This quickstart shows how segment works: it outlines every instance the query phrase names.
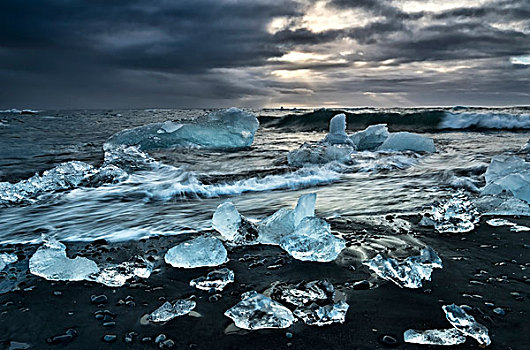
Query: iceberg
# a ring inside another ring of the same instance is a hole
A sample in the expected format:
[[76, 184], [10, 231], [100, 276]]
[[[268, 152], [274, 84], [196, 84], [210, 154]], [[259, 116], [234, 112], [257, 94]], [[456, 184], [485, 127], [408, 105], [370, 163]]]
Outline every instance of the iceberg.
[[287, 156], [288, 164], [295, 167], [303, 167], [304, 165], [319, 164], [326, 164], [334, 161], [342, 163], [351, 163], [352, 159], [352, 154], [356, 149], [350, 145], [346, 144], [304, 143], [300, 148], [289, 152]]
[[206, 277], [201, 277], [194, 279], [190, 281], [190, 286], [194, 287], [201, 290], [211, 291], [209, 290], [221, 291], [230, 283], [234, 283], [234, 272], [226, 267], [222, 269], [213, 271], [208, 273]]
[[103, 268], [96, 274], [89, 277], [96, 282], [111, 287], [122, 287], [130, 278], [136, 277], [146, 279], [150, 277], [154, 265], [141, 256], [137, 256], [133, 261], [110, 265]]
[[308, 307], [298, 308], [293, 311], [294, 315], [302, 320], [306, 324], [312, 326], [323, 326], [335, 323], [344, 323], [346, 314], [349, 306], [345, 301], [340, 301], [337, 303], [321, 306], [317, 304], [312, 304]]
[[238, 210], [233, 203], [227, 201], [218, 206], [212, 218], [212, 225], [215, 230], [219, 232], [224, 240], [237, 245], [243, 245], [256, 244], [258, 237], [258, 231], [255, 225], [239, 214]]
[[305, 217], [300, 223], [292, 234], [284, 237], [280, 241], [280, 247], [290, 254], [293, 258], [304, 261], [330, 262], [336, 259], [339, 254], [346, 246], [344, 240], [331, 234], [330, 225], [322, 219], [315, 217]]
[[491, 162], [485, 174], [486, 185], [482, 190], [482, 195], [497, 195], [502, 193], [506, 193], [510, 194], [514, 197], [530, 203], [530, 164], [520, 157], [501, 155], [492, 158]]
[[407, 343], [419, 344], [428, 345], [437, 345], [448, 346], [457, 345], [465, 343], [466, 337], [458, 330], [454, 328], [449, 329], [436, 330], [429, 330], [421, 331], [410, 329], [404, 332], [404, 341]]
[[357, 151], [374, 151], [385, 142], [389, 135], [388, 129], [386, 124], [378, 124], [376, 125], [370, 125], [364, 130], [355, 133], [350, 136], [351, 141], [356, 147]]
[[260, 222], [258, 226], [259, 238], [259, 242], [263, 244], [273, 244], [278, 245], [282, 238], [292, 233], [296, 227], [300, 224], [301, 220], [306, 217], [311, 217], [315, 215], [315, 211], [316, 193], [304, 194], [300, 197], [294, 210], [282, 208]]
[[330, 121], [329, 132], [326, 136], [322, 141], [323, 143], [334, 144], [352, 144], [352, 142], [346, 133], [346, 118], [345, 114], [341, 113], [334, 116]]
[[289, 309], [277, 302], [265, 296], [254, 291], [242, 294], [242, 301], [226, 311], [224, 315], [232, 319], [237, 327], [244, 329], [251, 330], [270, 328], [286, 328], [290, 326], [294, 323], [295, 319], [292, 313]]
[[0, 253], [0, 271], [1, 271], [9, 264], [10, 264], [14, 263], [18, 261], [18, 257], [14, 254], [2, 253]]
[[255, 133], [260, 125], [257, 119], [253, 114], [235, 108], [213, 112], [192, 122], [177, 123], [170, 121], [162, 123], [155, 123], [121, 131], [111, 136], [104, 146], [105, 150], [121, 145], [137, 145], [143, 150], [184, 147], [194, 147], [214, 149], [235, 149], [248, 147], [252, 145]]
[[417, 134], [406, 132], [399, 132], [397, 133], [391, 133], [386, 139], [378, 148], [378, 150], [403, 151], [426, 152], [432, 153], [436, 151], [433, 139]]
[[433, 207], [431, 217], [434, 222], [434, 226], [437, 231], [443, 233], [463, 233], [472, 231], [479, 220], [479, 214], [471, 201], [462, 193], [457, 193], [454, 197], [438, 205], [437, 207]]
[[177, 317], [185, 315], [191, 312], [196, 306], [196, 302], [192, 298], [186, 299], [182, 299], [176, 300], [173, 304], [167, 301], [161, 306], [150, 314], [147, 319], [148, 321], [156, 323], [169, 321]]
[[218, 266], [228, 261], [227, 252], [221, 241], [214, 237], [206, 236], [201, 236], [191, 240], [181, 243], [170, 249], [169, 249], [164, 258], [166, 263], [179, 268], [192, 268], [208, 266]]
[[473, 316], [469, 315], [460, 307], [454, 304], [450, 305], [445, 305], [441, 307], [444, 311], [447, 319], [453, 326], [455, 328], [465, 335], [476, 339], [481, 347], [487, 346], [491, 344], [490, 338], [488, 334], [488, 329], [483, 325], [477, 322], [476, 321]]
[[61, 281], [78, 281], [91, 279], [92, 275], [99, 273], [100, 269], [95, 262], [83, 257], [77, 257], [73, 259], [68, 258], [66, 254], [66, 246], [52, 238], [48, 238], [37, 250], [29, 260], [29, 269], [31, 273], [37, 276], [42, 277], [48, 280]]
[[402, 288], [418, 288], [422, 287], [422, 280], [430, 280], [432, 272], [434, 268], [442, 268], [442, 261], [435, 251], [430, 247], [425, 247], [421, 252], [419, 256], [413, 256], [401, 261], [391, 258], [384, 258], [379, 254], [372, 259], [362, 263], [382, 278], [391, 281]]

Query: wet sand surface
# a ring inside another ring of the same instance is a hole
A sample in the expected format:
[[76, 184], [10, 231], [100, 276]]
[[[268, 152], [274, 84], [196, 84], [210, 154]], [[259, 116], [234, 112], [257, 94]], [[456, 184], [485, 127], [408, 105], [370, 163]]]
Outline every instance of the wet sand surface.
[[[467, 234], [438, 234], [431, 228], [417, 227], [418, 217], [406, 217], [412, 224], [411, 233], [403, 234], [392, 233], [382, 227], [362, 225], [343, 218], [329, 220], [333, 230], [347, 238], [353, 248], [390, 236], [412, 238], [434, 248], [443, 260], [443, 269], [434, 270], [431, 281], [426, 281], [421, 289], [403, 289], [390, 282], [375, 277], [362, 263], [358, 255], [345, 252], [333, 263], [311, 263], [294, 260], [278, 247], [268, 246], [229, 247], [229, 262], [223, 265], [235, 271], [235, 282], [224, 288], [218, 301], [208, 293], [189, 286], [189, 281], [216, 268], [178, 269], [168, 265], [163, 261], [164, 252], [187, 237], [158, 237], [137, 242], [111, 243], [67, 243], [69, 256], [82, 255], [101, 263], [126, 261], [138, 253], [155, 262], [155, 270], [149, 279], [132, 281], [121, 288], [111, 288], [91, 282], [52, 282], [27, 273], [28, 258], [37, 250], [35, 246], [27, 245], [1, 246], [0, 252], [15, 252], [19, 257], [19, 262], [7, 266], [0, 276], [0, 291], [13, 287], [17, 289], [0, 295], [0, 342], [7, 350], [18, 342], [18, 348], [42, 349], [53, 348], [84, 349], [157, 349], [155, 338], [161, 334], [174, 341], [174, 349], [382, 349], [390, 348], [421, 349], [429, 346], [403, 343], [403, 332], [408, 329], [442, 329], [451, 327], [441, 307], [448, 304], [467, 305], [473, 309], [468, 312], [489, 329], [492, 342], [489, 348], [522, 350], [530, 348], [530, 304], [528, 300], [530, 289], [530, 247], [529, 232], [512, 232], [509, 227], [491, 227], [482, 219], [478, 228]], [[223, 315], [224, 311], [239, 302], [241, 293], [251, 290], [264, 291], [275, 281], [293, 282], [326, 279], [345, 295], [350, 306], [345, 323], [321, 327], [312, 327], [299, 322], [284, 330], [234, 331], [231, 320]], [[167, 301], [183, 298], [196, 295], [197, 306], [192, 314], [174, 319], [164, 324], [146, 324], [140, 319]], [[385, 255], [404, 257], [417, 254], [417, 247], [405, 245], [399, 248], [388, 246], [379, 252]], [[75, 329], [77, 335], [65, 342], [50, 346], [45, 339], [65, 333], [68, 329]], [[478, 349], [478, 343], [469, 336], [465, 344], [448, 348], [457, 349]], [[96, 312], [108, 309], [109, 328], [102, 325], [105, 321], [96, 319]], [[100, 305], [91, 303], [91, 295], [105, 295], [108, 302]], [[386, 335], [396, 338], [397, 344], [386, 344], [381, 339]], [[530, 219], [509, 218], [516, 223], [529, 226]], [[352, 286], [357, 281], [367, 281], [368, 290]], [[104, 335], [116, 335], [114, 343], [105, 343]], [[125, 343], [125, 335], [135, 332], [131, 343]], [[492, 310], [501, 307], [506, 315], [498, 315]], [[271, 270], [270, 265], [281, 265]]]

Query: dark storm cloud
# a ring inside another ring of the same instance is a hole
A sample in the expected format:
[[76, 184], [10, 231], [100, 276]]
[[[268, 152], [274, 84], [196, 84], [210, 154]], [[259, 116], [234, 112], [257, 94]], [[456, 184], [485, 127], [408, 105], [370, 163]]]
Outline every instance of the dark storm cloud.
[[[389, 0], [330, 0], [325, 3], [327, 11], [363, 11], [352, 16], [350, 25], [314, 31], [303, 17], [315, 8], [315, 1], [252, 0], [106, 1], [57, 0], [41, 1], [3, 0], [0, 6], [0, 108], [19, 107], [53, 108], [58, 107], [143, 107], [257, 105], [293, 98], [292, 103], [306, 103], [303, 96], [311, 96], [311, 101], [339, 100], [349, 105], [368, 101], [347, 99], [348, 94], [368, 92], [420, 94], [426, 84], [449, 95], [452, 87], [473, 78], [473, 98], [489, 103], [491, 95], [500, 87], [522, 101], [527, 98], [524, 87], [530, 71], [524, 63], [510, 63], [510, 57], [530, 54], [530, 4], [524, 0], [502, 0], [480, 3], [471, 1], [448, 10], [435, 10], [429, 6], [409, 13]], [[314, 53], [317, 58], [297, 61], [282, 60], [282, 56], [292, 51]], [[434, 72], [417, 77], [415, 71], [427, 71], [423, 65], [432, 63], [438, 65]], [[284, 24], [273, 30], [268, 27], [274, 18], [281, 18]], [[454, 65], [457, 60], [464, 69], [456, 71], [443, 67]], [[292, 76], [276, 73], [277, 70], [303, 72]], [[305, 71], [319, 78], [309, 82]], [[395, 67], [391, 72], [377, 67]]]

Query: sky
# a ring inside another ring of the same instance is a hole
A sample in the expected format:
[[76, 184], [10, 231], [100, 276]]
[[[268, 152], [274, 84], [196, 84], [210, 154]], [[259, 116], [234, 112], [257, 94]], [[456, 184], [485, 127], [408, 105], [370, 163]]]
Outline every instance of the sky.
[[530, 0], [237, 0], [88, 0], [1, 0], [0, 5], [0, 108], [61, 109], [66, 108], [197, 108], [238, 106], [243, 107], [307, 107], [501, 105], [530, 105]]

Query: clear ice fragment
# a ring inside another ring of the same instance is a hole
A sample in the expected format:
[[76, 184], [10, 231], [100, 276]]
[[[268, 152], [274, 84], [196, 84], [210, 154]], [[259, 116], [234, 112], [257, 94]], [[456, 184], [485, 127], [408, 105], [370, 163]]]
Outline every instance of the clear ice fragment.
[[240, 215], [235, 205], [231, 202], [227, 201], [218, 206], [212, 218], [212, 227], [219, 232], [224, 240], [236, 245], [243, 245], [256, 244], [259, 235], [255, 224], [247, 220], [244, 216]]
[[304, 281], [294, 285], [292, 285], [285, 283], [277, 283], [272, 287], [270, 292], [271, 298], [280, 302], [290, 304], [299, 307], [307, 306], [314, 303], [323, 304], [329, 304], [333, 302], [335, 295], [335, 291], [334, 287], [330, 282], [322, 280], [314, 280], [316, 281], [306, 282]]
[[144, 258], [138, 255], [133, 261], [110, 265], [103, 268], [96, 274], [90, 277], [96, 282], [111, 287], [122, 287], [130, 278], [136, 277], [146, 279], [150, 277], [154, 265]]
[[332, 144], [353, 144], [346, 133], [346, 115], [341, 113], [334, 116], [330, 121], [329, 132], [326, 136], [322, 142]]
[[375, 151], [378, 147], [382, 145], [389, 135], [388, 129], [386, 124], [379, 124], [375, 125], [371, 125], [364, 130], [355, 133], [350, 136], [351, 140], [356, 147], [358, 151]]
[[331, 234], [330, 225], [322, 219], [315, 217], [305, 217], [295, 229], [294, 233], [280, 239], [280, 246], [294, 258], [299, 260], [306, 261], [329, 262], [335, 260], [340, 253], [345, 247], [345, 241], [342, 239]]
[[423, 152], [427, 152], [432, 153], [436, 151], [434, 141], [430, 138], [421, 135], [408, 132], [399, 132], [395, 133], [390, 133], [386, 139], [378, 148], [378, 150], [406, 151]]
[[294, 310], [294, 315], [299, 318], [308, 325], [313, 326], [323, 326], [335, 323], [344, 323], [346, 314], [349, 306], [345, 301], [340, 301], [337, 303], [321, 306], [315, 303], [305, 307], [300, 307]]
[[222, 242], [215, 237], [205, 236], [201, 236], [191, 240], [181, 243], [170, 249], [168, 251], [165, 255], [165, 262], [175, 267], [186, 268], [193, 268], [207, 266], [218, 266], [228, 261], [227, 256], [227, 252]]
[[530, 164], [521, 157], [501, 155], [493, 157], [489, 166], [485, 174], [486, 185], [482, 190], [482, 195], [495, 195], [507, 193], [530, 204]]
[[286, 328], [292, 325], [295, 319], [292, 313], [289, 309], [277, 302], [265, 296], [253, 291], [242, 294], [243, 300], [225, 312], [224, 315], [232, 319], [237, 327], [244, 329], [251, 330], [270, 328]]
[[9, 264], [10, 264], [14, 263], [18, 261], [18, 257], [14, 254], [2, 253], [0, 253], [0, 271], [1, 271]]
[[353, 146], [346, 144], [309, 143], [304, 143], [300, 148], [289, 152], [287, 156], [288, 164], [295, 167], [302, 167], [306, 165], [319, 164], [324, 164], [332, 162], [336, 162], [348, 164], [352, 162], [352, 155], [355, 150]]
[[458, 330], [454, 328], [449, 329], [433, 330], [428, 330], [422, 331], [410, 329], [404, 332], [404, 340], [406, 343], [410, 343], [428, 345], [434, 345], [449, 346], [462, 344], [466, 342], [466, 337]]
[[444, 311], [447, 319], [453, 326], [455, 328], [465, 335], [476, 339], [480, 346], [487, 346], [491, 344], [490, 338], [488, 334], [488, 329], [483, 325], [477, 322], [476, 321], [473, 316], [469, 315], [460, 307], [454, 304], [441, 306]]
[[192, 298], [186, 299], [179, 299], [172, 303], [167, 300], [164, 304], [154, 311], [148, 316], [148, 320], [155, 323], [166, 322], [171, 320], [177, 317], [185, 315], [191, 312], [196, 306], [196, 302]]
[[463, 233], [472, 231], [479, 220], [479, 214], [470, 200], [460, 192], [452, 198], [433, 208], [431, 217], [435, 223], [434, 227], [438, 232], [445, 233]]
[[234, 272], [226, 267], [222, 269], [216, 270], [208, 273], [206, 277], [201, 277], [194, 279], [190, 281], [190, 286], [203, 290], [210, 291], [210, 290], [221, 291], [230, 283], [234, 283]]

